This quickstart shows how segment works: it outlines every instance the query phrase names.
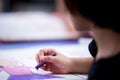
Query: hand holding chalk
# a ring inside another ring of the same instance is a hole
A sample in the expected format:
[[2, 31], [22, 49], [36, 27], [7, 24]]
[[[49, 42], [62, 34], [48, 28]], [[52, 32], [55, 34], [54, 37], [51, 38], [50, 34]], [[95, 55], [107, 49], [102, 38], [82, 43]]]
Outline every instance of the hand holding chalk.
[[[37, 70], [45, 64], [46, 62], [41, 61], [40, 64], [39, 64], [36, 66], [35, 67]], [[53, 52], [49, 55], [51, 56], [55, 56], [55, 53]]]

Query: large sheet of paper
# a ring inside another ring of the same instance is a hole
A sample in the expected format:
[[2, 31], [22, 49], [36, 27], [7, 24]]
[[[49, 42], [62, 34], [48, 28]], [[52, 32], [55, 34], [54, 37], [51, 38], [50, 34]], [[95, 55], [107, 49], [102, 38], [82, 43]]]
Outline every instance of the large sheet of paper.
[[[66, 56], [71, 57], [90, 57], [91, 55], [89, 53], [88, 49], [88, 45], [89, 39], [88, 41], [83, 39], [84, 40], [80, 41], [80, 44], [72, 44], [62, 45], [58, 46], [60, 45], [56, 45], [52, 46], [54, 45], [40, 46], [36, 46], [23, 48], [13, 49], [0, 49], [0, 61], [1, 59], [4, 63], [5, 60], [8, 61], [8, 63], [6, 62], [8, 64], [3, 64], [6, 65], [2, 67], [1, 62], [0, 65], [1, 66], [0, 69], [0, 77], [2, 77], [1, 75], [9, 75], [7, 74], [14, 75], [23, 75], [24, 76], [19, 76], [15, 77], [17, 76], [11, 76], [10, 79], [11, 80], [11, 78], [13, 79], [14, 77], [18, 78], [19, 77], [21, 77], [21, 79], [25, 76], [24, 75], [24, 74], [28, 74], [28, 78], [30, 78], [29, 75], [33, 74], [33, 77], [37, 75], [34, 74], [47, 75], [52, 78], [50, 79], [43, 79], [46, 80], [86, 80], [87, 78], [87, 74], [84, 75], [80, 74], [52, 74], [51, 76], [51, 72], [43, 71], [45, 70], [39, 69], [38, 72], [35, 68], [35, 67], [37, 64], [35, 58], [36, 53], [41, 49], [46, 48], [53, 48], [60, 52]], [[12, 65], [8, 65], [9, 62], [10, 61]], [[20, 73], [20, 70], [24, 70], [22, 71]], [[7, 72], [8, 74], [4, 73]], [[2, 69], [5, 68], [4, 70]], [[3, 72], [4, 71], [6, 72]], [[19, 72], [16, 72], [17, 71]]]

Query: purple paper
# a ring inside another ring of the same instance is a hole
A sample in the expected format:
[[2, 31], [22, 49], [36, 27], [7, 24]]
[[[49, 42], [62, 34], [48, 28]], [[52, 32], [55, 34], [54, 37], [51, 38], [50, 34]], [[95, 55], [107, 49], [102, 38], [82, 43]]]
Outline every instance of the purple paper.
[[47, 79], [60, 78], [64, 78], [62, 77], [50, 75], [46, 75], [36, 74], [30, 74], [28, 75], [12, 75], [7, 79], [10, 80], [36, 80]]

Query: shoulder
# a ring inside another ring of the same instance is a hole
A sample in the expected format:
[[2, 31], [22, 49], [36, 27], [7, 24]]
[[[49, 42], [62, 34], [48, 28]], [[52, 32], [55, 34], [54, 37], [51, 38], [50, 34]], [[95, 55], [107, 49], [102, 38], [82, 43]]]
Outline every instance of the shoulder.
[[88, 80], [120, 80], [120, 76], [119, 78], [120, 74], [119, 76], [120, 72], [120, 54], [119, 54], [115, 56], [110, 58], [98, 60], [99, 61], [94, 61], [90, 69], [89, 73]]

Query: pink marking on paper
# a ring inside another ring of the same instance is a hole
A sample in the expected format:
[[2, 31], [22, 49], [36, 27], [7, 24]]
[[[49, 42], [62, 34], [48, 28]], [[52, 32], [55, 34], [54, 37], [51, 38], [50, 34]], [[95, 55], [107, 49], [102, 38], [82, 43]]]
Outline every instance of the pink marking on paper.
[[3, 68], [0, 68], [0, 72], [4, 70]]
[[5, 71], [12, 75], [21, 75], [32, 74], [32, 73], [28, 67], [21, 66], [17, 66], [15, 67], [8, 67], [4, 68], [4, 72]]

